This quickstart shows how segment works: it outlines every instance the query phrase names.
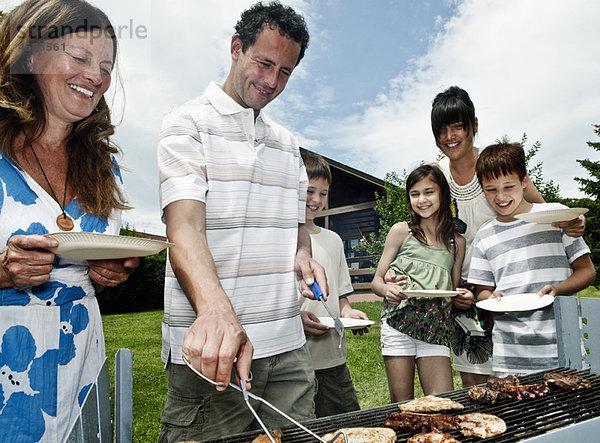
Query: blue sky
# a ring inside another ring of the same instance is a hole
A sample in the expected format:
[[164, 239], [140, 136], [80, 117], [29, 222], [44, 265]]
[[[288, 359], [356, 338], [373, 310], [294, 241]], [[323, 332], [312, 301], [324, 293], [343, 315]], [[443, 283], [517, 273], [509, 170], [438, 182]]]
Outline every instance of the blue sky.
[[[553, 178], [560, 186], [562, 196], [581, 196], [572, 177], [585, 174], [575, 159], [600, 160], [598, 153], [588, 148], [585, 141], [597, 141], [591, 125], [600, 123], [600, 60], [598, 56], [600, 3], [592, 0], [429, 0], [284, 0], [305, 15], [312, 38], [305, 57], [294, 72], [285, 91], [265, 109], [270, 116], [292, 130], [303, 146], [381, 178], [389, 171], [410, 170], [423, 160], [432, 161], [439, 155], [431, 134], [429, 115], [433, 97], [448, 86], [459, 85], [470, 93], [480, 125], [475, 145], [483, 147], [506, 135], [517, 142], [527, 132], [530, 144], [539, 140], [543, 146], [536, 159], [543, 161], [545, 176]], [[234, 25], [242, 11], [254, 2], [246, 0], [91, 0], [108, 14], [119, 33], [121, 49], [117, 72], [108, 95], [118, 127], [114, 141], [122, 148], [127, 192], [134, 209], [125, 214], [123, 220], [142, 232], [165, 233], [160, 218], [155, 151], [162, 114], [175, 104], [180, 104], [202, 93], [210, 80], [223, 81], [230, 67], [229, 44]], [[18, 1], [2, 0], [1, 9], [9, 10]]]
[[312, 22], [319, 31], [309, 49], [310, 65], [310, 77], [296, 83], [295, 89], [310, 90], [311, 84], [328, 90], [326, 96], [331, 98], [329, 106], [318, 114], [332, 118], [342, 118], [352, 110], [359, 110], [362, 104], [371, 102], [376, 95], [387, 87], [388, 82], [400, 72], [409, 68], [411, 60], [425, 52], [437, 23], [448, 18], [455, 9], [449, 2], [397, 1], [355, 1], [320, 1], [314, 11]]

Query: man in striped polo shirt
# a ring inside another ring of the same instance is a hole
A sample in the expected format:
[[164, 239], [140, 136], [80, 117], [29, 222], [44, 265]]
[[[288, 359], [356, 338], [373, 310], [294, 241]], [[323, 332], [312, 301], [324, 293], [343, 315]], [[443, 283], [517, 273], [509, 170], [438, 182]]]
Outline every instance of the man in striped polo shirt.
[[[214, 387], [195, 376], [184, 365], [184, 358], [207, 377], [218, 382], [229, 383], [234, 359], [242, 379], [248, 379], [252, 369], [252, 391], [299, 420], [314, 418], [314, 374], [304, 335], [296, 295], [296, 275], [300, 275], [300, 288], [306, 297], [314, 297], [309, 288], [314, 276], [322, 287], [327, 287], [324, 271], [310, 256], [310, 238], [302, 226], [304, 222], [307, 178], [296, 139], [290, 132], [267, 117], [262, 109], [283, 91], [292, 72], [302, 58], [309, 38], [304, 19], [290, 8], [277, 3], [257, 4], [241, 14], [230, 47], [232, 62], [230, 71], [223, 85], [211, 83], [201, 96], [171, 110], [164, 117], [158, 145], [161, 205], [168, 238], [177, 245], [170, 249], [166, 269], [162, 359], [166, 365], [168, 392], [162, 415], [163, 425], [159, 441], [203, 440], [245, 431], [258, 426], [238, 391]], [[256, 407], [267, 427], [282, 425], [281, 418], [259, 403]]]

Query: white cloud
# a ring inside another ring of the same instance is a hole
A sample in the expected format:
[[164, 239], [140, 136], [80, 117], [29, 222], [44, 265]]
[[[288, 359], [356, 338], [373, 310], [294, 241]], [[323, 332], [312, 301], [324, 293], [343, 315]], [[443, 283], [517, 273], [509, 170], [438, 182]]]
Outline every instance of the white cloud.
[[[164, 227], [160, 219], [156, 157], [156, 142], [163, 115], [173, 105], [183, 103], [201, 94], [211, 80], [223, 81], [228, 73], [230, 64], [229, 43], [240, 13], [255, 2], [250, 0], [206, 0], [200, 1], [132, 0], [128, 2], [117, 0], [99, 0], [94, 3], [106, 12], [116, 28], [127, 25], [133, 21], [135, 25], [148, 27], [148, 37], [144, 39], [132, 37], [125, 28], [120, 40], [121, 51], [119, 60], [126, 100], [123, 121], [117, 128], [115, 140], [123, 151], [124, 178], [130, 202], [135, 208], [124, 215], [124, 220], [141, 232], [164, 233]], [[299, 0], [288, 3], [299, 10], [310, 8], [310, 2]], [[119, 120], [121, 105], [118, 100], [113, 108]]]
[[[172, 106], [190, 100], [201, 93], [211, 80], [223, 81], [228, 71], [230, 60], [228, 49], [234, 25], [239, 18], [239, 13], [253, 3], [249, 0], [207, 1], [196, 1], [134, 0], [127, 2], [116, 0], [100, 0], [94, 3], [106, 12], [116, 28], [132, 23], [148, 28], [147, 39], [136, 38], [127, 33], [121, 35], [120, 44], [119, 69], [122, 77], [125, 94], [125, 108], [122, 122], [116, 129], [115, 141], [123, 150], [124, 179], [130, 203], [135, 207], [124, 214], [124, 220], [139, 231], [163, 233], [165, 228], [160, 219], [156, 157], [156, 143], [163, 115]], [[112, 108], [118, 120], [121, 105], [118, 101]], [[117, 101], [122, 96], [117, 93]]]
[[338, 159], [381, 177], [386, 171], [408, 169], [422, 159], [431, 160], [438, 155], [429, 124], [431, 102], [436, 93], [455, 83], [467, 90], [476, 106], [480, 132], [476, 142], [483, 146], [506, 134], [517, 142], [526, 131], [530, 142], [538, 140], [543, 144], [538, 157], [544, 164], [545, 175], [560, 184], [562, 196], [577, 196], [577, 187], [571, 178], [585, 173], [574, 160], [589, 157], [592, 153], [585, 142], [595, 138], [590, 124], [599, 123], [600, 89], [597, 85], [600, 61], [596, 56], [600, 33], [596, 18], [600, 16], [600, 4], [581, 0], [572, 2], [546, 2], [513, 0], [504, 2], [468, 0], [460, 4], [457, 15], [445, 23], [424, 56], [414, 61], [410, 69], [391, 80], [387, 92], [360, 113], [341, 120], [316, 122], [305, 129], [307, 134], [322, 141], [320, 147], [331, 146], [340, 152]]
[[[599, 123], [600, 89], [597, 85], [600, 62], [598, 56], [600, 3], [582, 0], [563, 1], [513, 0], [467, 0], [460, 2], [456, 15], [450, 18], [432, 17], [430, 23], [414, 23], [438, 32], [432, 36], [426, 53], [410, 61], [409, 67], [381, 86], [371, 99], [350, 100], [351, 105], [340, 113], [338, 91], [351, 98], [370, 78], [352, 72], [334, 72], [326, 79], [317, 77], [310, 53], [332, 53], [339, 50], [338, 42], [331, 40], [333, 20], [323, 17], [318, 0], [285, 1], [304, 14], [311, 31], [311, 41], [307, 56], [297, 68], [287, 90], [267, 108], [268, 114], [295, 131], [302, 145], [380, 177], [390, 170], [410, 169], [420, 161], [436, 159], [438, 151], [434, 144], [429, 121], [431, 102], [435, 94], [455, 83], [470, 92], [477, 109], [480, 133], [476, 141], [482, 147], [505, 134], [518, 141], [526, 131], [531, 142], [538, 140], [543, 144], [538, 158], [543, 161], [545, 174], [559, 183], [563, 195], [576, 195], [576, 186], [571, 177], [585, 173], [574, 160], [588, 157], [598, 161], [598, 154], [587, 147], [586, 141], [596, 139], [590, 124]], [[211, 80], [223, 81], [230, 68], [229, 42], [240, 13], [255, 1], [251, 0], [180, 0], [168, 2], [164, 0], [93, 0], [121, 30], [119, 68], [122, 74], [126, 100], [123, 116], [119, 93], [113, 106], [114, 120], [122, 120], [114, 139], [123, 150], [127, 192], [135, 209], [124, 216], [136, 229], [160, 233], [165, 229], [159, 219], [158, 188], [156, 166], [156, 140], [163, 114], [174, 104], [180, 104], [200, 94]], [[382, 69], [401, 50], [403, 30], [393, 29], [394, 39], [372, 42], [373, 53], [378, 54]], [[363, 22], [360, 31], [366, 40], [379, 23]], [[146, 39], [131, 33], [131, 25], [147, 27]], [[350, 52], [343, 55], [356, 64], [362, 63]], [[21, 2], [6, 0], [5, 11]], [[370, 7], [386, 8], [390, 4], [373, 2]], [[326, 117], [333, 110], [343, 118]]]

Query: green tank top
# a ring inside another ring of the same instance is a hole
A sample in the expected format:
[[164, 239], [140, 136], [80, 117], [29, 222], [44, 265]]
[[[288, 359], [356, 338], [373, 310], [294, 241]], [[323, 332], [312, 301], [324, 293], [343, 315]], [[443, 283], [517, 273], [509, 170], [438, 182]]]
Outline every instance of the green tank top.
[[[452, 321], [450, 314], [452, 304], [450, 299], [446, 297], [433, 298], [419, 297], [412, 297], [395, 306], [390, 305], [384, 297], [381, 317], [391, 326], [401, 332], [419, 340], [434, 344], [449, 346]], [[451, 272], [454, 262], [454, 253], [453, 249], [431, 247], [422, 243], [410, 234], [401, 247], [395, 259], [390, 266], [398, 275], [408, 275], [407, 283], [404, 289], [430, 289], [453, 290]]]

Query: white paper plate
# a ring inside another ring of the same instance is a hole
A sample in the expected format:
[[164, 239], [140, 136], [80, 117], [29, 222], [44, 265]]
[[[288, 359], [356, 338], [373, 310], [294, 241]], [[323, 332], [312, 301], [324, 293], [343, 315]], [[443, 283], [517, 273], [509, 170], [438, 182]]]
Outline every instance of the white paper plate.
[[[375, 322], [371, 320], [358, 319], [350, 318], [342, 318], [340, 317], [345, 329], [361, 329], [373, 325]], [[328, 316], [329, 317], [318, 317], [319, 321], [331, 329], [335, 328], [334, 327], [334, 322], [332, 318]]]
[[441, 290], [427, 290], [419, 289], [417, 290], [402, 290], [403, 293], [410, 297], [427, 297], [431, 298], [436, 297], [453, 297], [461, 293], [457, 291]]
[[48, 249], [57, 255], [66, 258], [76, 260], [118, 259], [130, 257], [141, 257], [155, 254], [168, 247], [174, 246], [167, 242], [145, 238], [102, 234], [86, 232], [58, 232], [45, 235], [54, 238], [60, 243], [58, 247]]
[[549, 224], [555, 222], [567, 221], [572, 220], [588, 212], [589, 208], [558, 208], [560, 209], [555, 209], [533, 212], [526, 213], [515, 215], [515, 218], [528, 222], [544, 224]]
[[520, 295], [504, 296], [499, 300], [491, 298], [477, 302], [476, 304], [479, 308], [495, 312], [511, 312], [535, 310], [548, 306], [554, 302], [554, 297], [547, 294], [540, 297], [538, 294], [522, 294]]

